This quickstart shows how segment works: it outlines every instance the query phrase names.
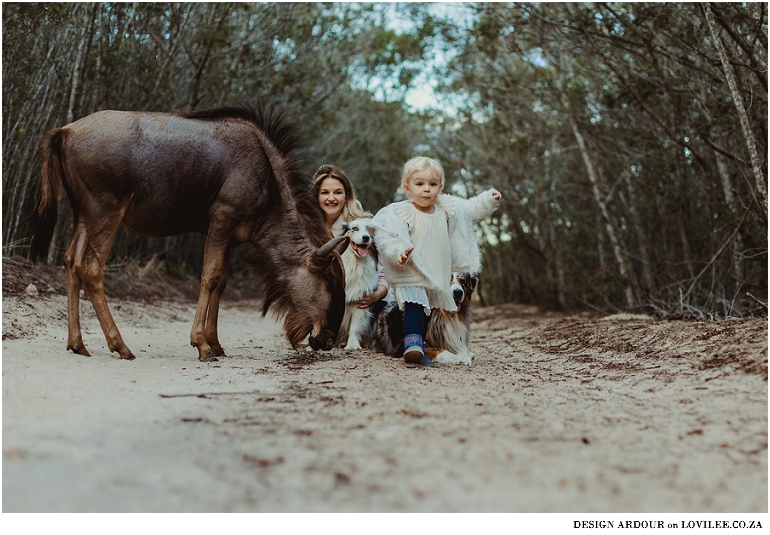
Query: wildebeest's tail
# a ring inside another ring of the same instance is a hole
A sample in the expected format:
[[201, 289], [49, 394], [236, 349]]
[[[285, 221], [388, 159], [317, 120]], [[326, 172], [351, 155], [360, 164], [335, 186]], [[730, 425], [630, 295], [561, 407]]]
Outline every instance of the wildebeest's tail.
[[51, 130], [45, 133], [41, 141], [42, 161], [42, 180], [39, 192], [39, 198], [32, 242], [30, 248], [30, 260], [36, 261], [47, 256], [57, 219], [57, 206], [62, 182], [63, 166], [63, 148], [64, 130], [59, 128]]

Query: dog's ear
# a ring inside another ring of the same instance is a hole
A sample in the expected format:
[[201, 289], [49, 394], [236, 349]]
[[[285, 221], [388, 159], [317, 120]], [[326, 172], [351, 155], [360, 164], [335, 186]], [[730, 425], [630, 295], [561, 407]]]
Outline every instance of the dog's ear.
[[350, 226], [348, 222], [346, 222], [342, 224], [342, 234], [344, 234], [348, 232]]
[[466, 273], [466, 280], [468, 281], [468, 285], [470, 290], [470, 292], [474, 292], [475, 289], [478, 283], [479, 279], [478, 275], [472, 275], [468, 273], [467, 275]]

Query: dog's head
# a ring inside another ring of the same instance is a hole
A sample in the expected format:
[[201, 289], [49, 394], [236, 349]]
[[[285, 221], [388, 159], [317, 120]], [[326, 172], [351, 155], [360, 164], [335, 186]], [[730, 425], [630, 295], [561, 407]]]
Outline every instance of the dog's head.
[[453, 272], [451, 279], [450, 288], [452, 292], [453, 298], [457, 306], [457, 311], [459, 311], [462, 306], [470, 306], [471, 298], [479, 279], [477, 274], [476, 276], [466, 272]]
[[350, 237], [350, 248], [358, 257], [365, 258], [369, 253], [369, 249], [373, 243], [372, 237], [366, 227], [367, 219], [357, 219], [343, 224], [343, 236]]

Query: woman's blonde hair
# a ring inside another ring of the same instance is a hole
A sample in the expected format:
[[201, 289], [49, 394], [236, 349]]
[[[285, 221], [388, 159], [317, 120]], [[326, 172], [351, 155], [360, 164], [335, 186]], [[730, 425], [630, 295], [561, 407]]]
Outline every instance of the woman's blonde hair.
[[438, 162], [430, 158], [421, 156], [408, 160], [404, 165], [402, 175], [401, 187], [405, 189], [412, 175], [429, 167], [431, 171], [440, 182], [441, 187], [443, 188], [445, 179], [443, 168]]
[[312, 187], [314, 198], [318, 200], [322, 182], [329, 177], [338, 180], [343, 186], [345, 192], [346, 198], [342, 213], [343, 221], [347, 222], [355, 219], [366, 218], [372, 218], [372, 214], [364, 210], [360, 202], [356, 198], [355, 190], [350, 180], [342, 169], [333, 165], [327, 164], [321, 166], [316, 172], [313, 178]]

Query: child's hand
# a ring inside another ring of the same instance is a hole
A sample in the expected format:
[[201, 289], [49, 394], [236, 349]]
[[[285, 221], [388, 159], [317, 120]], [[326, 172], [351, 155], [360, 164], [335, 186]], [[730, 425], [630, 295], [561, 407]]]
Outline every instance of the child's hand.
[[405, 264], [408, 260], [410, 255], [414, 249], [413, 245], [412, 247], [411, 247], [407, 250], [401, 253], [398, 260], [398, 265], [403, 269], [405, 269]]
[[502, 196], [500, 192], [498, 190], [494, 189], [492, 191], [492, 195], [495, 200], [497, 201], [501, 200]]

